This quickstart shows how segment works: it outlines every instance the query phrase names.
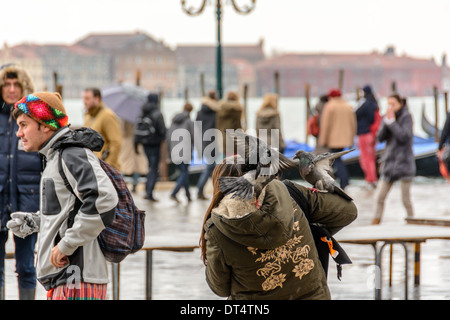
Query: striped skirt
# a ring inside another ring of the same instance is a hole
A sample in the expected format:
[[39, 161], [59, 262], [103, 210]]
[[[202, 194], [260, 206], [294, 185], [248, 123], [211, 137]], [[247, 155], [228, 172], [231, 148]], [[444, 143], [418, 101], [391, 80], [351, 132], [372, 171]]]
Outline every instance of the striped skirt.
[[66, 284], [61, 285], [55, 288], [50, 289], [47, 293], [47, 300], [105, 300], [107, 292], [107, 284], [102, 284], [86, 283], [82, 282], [75, 286], [69, 286]]

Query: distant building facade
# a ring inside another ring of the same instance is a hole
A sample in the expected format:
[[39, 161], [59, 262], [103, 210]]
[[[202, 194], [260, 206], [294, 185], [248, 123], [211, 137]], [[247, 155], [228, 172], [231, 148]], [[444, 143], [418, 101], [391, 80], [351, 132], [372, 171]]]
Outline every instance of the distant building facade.
[[55, 79], [63, 88], [62, 92], [64, 98], [80, 98], [85, 87], [96, 86], [100, 87], [110, 82], [110, 70], [108, 66], [106, 57], [100, 51], [92, 50], [76, 45], [47, 45], [22, 44], [1, 51], [0, 54], [3, 63], [7, 63], [16, 62], [27, 69], [36, 84], [36, 90], [56, 91], [56, 86]]
[[262, 95], [273, 88], [273, 74], [278, 70], [280, 85], [280, 96], [304, 96], [306, 84], [310, 84], [310, 96], [318, 96], [329, 91], [329, 89], [338, 87], [340, 70], [343, 71], [342, 91], [346, 93], [355, 93], [357, 88], [370, 83], [378, 96], [388, 96], [392, 91], [392, 86], [394, 82], [398, 93], [407, 96], [419, 96], [432, 95], [434, 85], [441, 89], [442, 68], [432, 60], [414, 58], [406, 56], [396, 56], [393, 51], [389, 51], [384, 54], [377, 53], [363, 54], [287, 54], [278, 56], [259, 62], [256, 66], [256, 95]]
[[47, 86], [44, 81], [44, 65], [43, 61], [39, 55], [33, 50], [29, 50], [27, 46], [23, 45], [10, 48], [5, 44], [4, 49], [0, 51], [0, 66], [8, 64], [14, 64], [19, 65], [26, 69], [32, 78], [34, 83], [35, 89], [41, 91], [46, 90]]
[[[217, 53], [217, 47], [214, 45], [180, 45], [176, 47], [177, 70], [177, 78], [178, 96], [183, 96], [186, 89], [189, 96], [201, 97], [202, 91], [201, 75], [203, 75], [203, 84], [205, 92], [212, 89], [216, 89], [217, 73], [216, 61]], [[253, 96], [255, 91], [254, 65], [259, 62], [265, 59], [263, 48], [263, 40], [254, 45], [222, 45], [222, 64], [223, 90], [224, 94], [228, 91], [233, 90], [241, 93], [244, 84], [248, 85], [251, 91], [249, 96]]]
[[102, 51], [108, 57], [111, 73], [111, 82], [124, 82], [135, 83], [139, 80], [139, 85], [148, 90], [159, 92], [164, 92], [164, 96], [171, 97], [175, 96], [176, 86], [176, 59], [174, 50], [167, 46], [161, 41], [157, 41], [143, 32], [136, 32], [134, 33], [92, 34], [77, 42], [78, 45]]
[[[179, 45], [174, 49], [142, 32], [110, 33], [90, 34], [71, 45], [48, 45], [22, 44], [11, 47], [5, 46], [0, 52], [0, 66], [7, 63], [15, 63], [23, 66], [29, 71], [36, 85], [37, 90], [55, 90], [54, 74], [57, 74], [58, 84], [62, 84], [64, 98], [80, 98], [83, 90], [87, 87], [100, 87], [119, 82], [137, 83], [148, 91], [163, 92], [165, 97], [183, 97], [187, 91], [188, 97], [200, 97], [204, 91], [216, 89], [216, 63], [217, 49], [215, 45]], [[264, 53], [262, 40], [255, 44], [245, 45], [226, 45], [222, 46], [223, 68], [223, 93], [232, 90], [238, 91], [242, 96], [242, 88], [247, 84], [249, 97], [260, 96], [275, 90], [274, 75], [277, 71], [279, 75], [280, 96], [293, 97], [305, 96], [305, 84], [309, 84], [310, 96], [318, 96], [339, 85], [340, 69], [343, 73], [342, 92], [347, 93], [355, 93], [357, 88], [370, 83], [378, 96], [388, 96], [392, 91], [392, 84], [395, 83], [397, 91], [406, 96], [431, 96], [435, 85], [440, 92], [450, 90], [450, 71], [443, 56], [441, 65], [437, 65], [432, 59], [419, 59], [403, 55], [397, 56], [392, 46], [384, 53], [375, 52], [364, 54], [308, 54], [296, 53], [279, 55], [267, 58]]]

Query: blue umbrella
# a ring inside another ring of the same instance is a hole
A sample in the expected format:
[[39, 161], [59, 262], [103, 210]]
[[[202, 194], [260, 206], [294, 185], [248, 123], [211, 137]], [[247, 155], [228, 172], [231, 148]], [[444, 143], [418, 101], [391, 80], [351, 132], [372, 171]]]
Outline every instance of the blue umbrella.
[[124, 120], [134, 123], [141, 111], [143, 104], [147, 101], [148, 91], [140, 87], [127, 83], [109, 85], [108, 87], [102, 88], [102, 99], [105, 105], [115, 112], [118, 116]]

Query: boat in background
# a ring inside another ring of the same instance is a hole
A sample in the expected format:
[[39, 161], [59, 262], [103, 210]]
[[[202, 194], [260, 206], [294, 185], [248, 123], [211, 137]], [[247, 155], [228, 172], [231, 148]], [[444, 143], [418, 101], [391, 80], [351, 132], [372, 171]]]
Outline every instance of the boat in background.
[[[425, 106], [423, 103], [422, 110], [421, 121], [421, 125], [423, 130], [430, 138], [434, 138], [435, 137], [436, 129], [434, 125], [427, 119], [425, 112]], [[439, 129], [438, 132], [438, 137], [440, 137], [442, 132], [443, 131]]]
[[[430, 176], [435, 177], [441, 175], [439, 169], [439, 162], [437, 157], [438, 143], [434, 142], [434, 138], [422, 138], [414, 135], [413, 148], [413, 152], [415, 157], [416, 169], [416, 176]], [[365, 177], [359, 163], [360, 150], [356, 149], [342, 157], [344, 162], [347, 166], [351, 177]], [[376, 145], [377, 165], [378, 163], [377, 169], [379, 168], [380, 160], [385, 148], [385, 142], [381, 143], [377, 143]]]
[[[434, 138], [422, 138], [414, 135], [413, 149], [416, 165], [416, 176], [436, 177], [441, 176], [438, 157], [437, 158], [438, 143], [434, 141]], [[363, 178], [364, 175], [359, 163], [360, 150], [357, 149], [341, 157], [348, 168], [350, 177], [359, 178]], [[313, 152], [315, 148], [305, 143], [300, 143], [293, 140], [287, 140], [284, 155], [292, 159], [295, 154], [298, 150], [304, 150], [309, 152]], [[205, 167], [205, 164], [192, 164], [189, 166], [190, 182], [191, 185], [195, 185]], [[296, 167], [283, 172], [283, 178], [293, 180], [302, 179]], [[379, 168], [380, 159], [384, 151], [385, 146], [385, 142], [376, 144], [377, 163]], [[169, 180], [177, 180], [178, 172], [175, 166], [171, 164], [169, 167]], [[196, 156], [195, 151], [193, 156]]]

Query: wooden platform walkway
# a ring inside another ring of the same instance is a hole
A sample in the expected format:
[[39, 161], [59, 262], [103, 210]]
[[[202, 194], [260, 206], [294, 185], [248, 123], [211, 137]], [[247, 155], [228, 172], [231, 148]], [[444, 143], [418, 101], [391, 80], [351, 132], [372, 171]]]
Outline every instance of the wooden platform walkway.
[[[381, 299], [381, 282], [382, 268], [381, 259], [382, 253], [386, 245], [390, 245], [391, 250], [390, 269], [390, 276], [392, 272], [392, 245], [397, 244], [401, 245], [404, 249], [405, 257], [405, 299], [408, 299], [408, 250], [406, 243], [414, 243], [414, 285], [420, 285], [420, 260], [421, 244], [427, 240], [438, 239], [450, 240], [450, 228], [437, 226], [400, 224], [396, 225], [382, 225], [358, 226], [345, 228], [334, 237], [341, 243], [348, 243], [362, 245], [371, 245], [374, 249], [374, 264], [379, 272], [376, 273], [375, 286], [375, 299]], [[191, 252], [198, 248], [198, 234], [180, 234], [179, 237], [175, 238], [168, 242], [166, 237], [148, 237], [142, 250], [146, 251], [146, 299], [152, 299], [153, 251]], [[114, 265], [113, 272], [113, 299], [120, 299], [120, 265]]]
[[[405, 299], [408, 299], [408, 252], [407, 243], [414, 243], [414, 285], [420, 284], [420, 262], [421, 244], [429, 240], [437, 239], [450, 240], [450, 228], [445, 226], [426, 224], [401, 224], [358, 226], [352, 226], [345, 228], [335, 236], [336, 240], [343, 244], [371, 245], [374, 250], [374, 264], [379, 272], [376, 273], [374, 299], [381, 299], [381, 281], [382, 269], [381, 258], [384, 248], [389, 245], [391, 249], [390, 271], [392, 271], [392, 245], [399, 245], [404, 248], [405, 258]], [[199, 248], [199, 238], [197, 233], [180, 233], [176, 237], [172, 237], [169, 241], [167, 237], [151, 236], [147, 237], [142, 251], [145, 251], [145, 299], [152, 299], [153, 255], [154, 251], [191, 252]], [[112, 264], [112, 292], [114, 300], [120, 300], [120, 264]], [[13, 258], [13, 253], [7, 253], [7, 259]]]
[[392, 277], [392, 266], [393, 254], [392, 245], [399, 244], [403, 247], [405, 255], [405, 300], [408, 300], [408, 252], [407, 243], [414, 243], [414, 285], [420, 285], [420, 266], [421, 244], [428, 240], [437, 239], [450, 240], [450, 228], [433, 225], [416, 225], [404, 224], [384, 225], [380, 225], [358, 226], [345, 228], [334, 237], [341, 243], [347, 243], [365, 245], [371, 245], [374, 249], [374, 257], [376, 269], [375, 280], [375, 300], [381, 299], [381, 293], [382, 285], [381, 281], [382, 269], [381, 259], [382, 253], [387, 244], [390, 246], [390, 285]]
[[426, 217], [422, 217], [418, 216], [420, 217], [406, 218], [406, 222], [409, 224], [422, 225], [446, 226], [450, 226], [450, 216], [446, 216]]

